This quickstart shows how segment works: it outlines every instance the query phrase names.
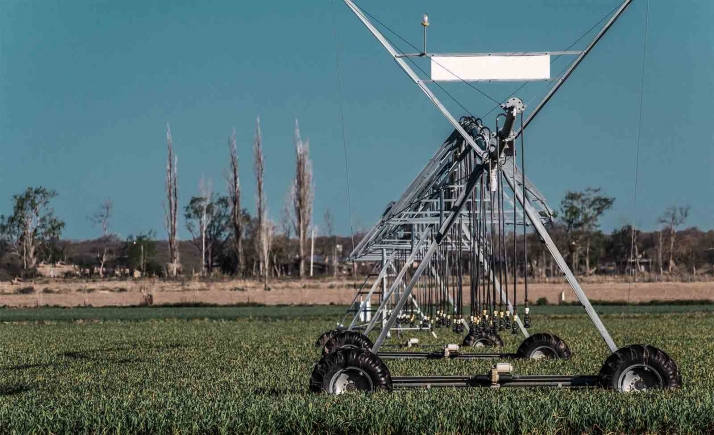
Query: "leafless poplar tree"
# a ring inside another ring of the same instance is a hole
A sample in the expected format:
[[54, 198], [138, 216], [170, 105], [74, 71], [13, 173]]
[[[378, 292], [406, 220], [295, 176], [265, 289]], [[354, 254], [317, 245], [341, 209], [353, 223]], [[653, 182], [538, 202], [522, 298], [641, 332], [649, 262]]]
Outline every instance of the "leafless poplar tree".
[[181, 270], [179, 248], [177, 233], [178, 199], [177, 186], [177, 158], [173, 152], [171, 132], [169, 124], [167, 122], [167, 166], [165, 184], [167, 198], [165, 204], [165, 225], [168, 235], [169, 261], [167, 268], [168, 274], [174, 278]]
[[242, 276], [244, 267], [242, 242], [243, 234], [243, 226], [241, 204], [241, 188], [239, 176], [238, 157], [235, 128], [232, 134], [229, 140], [230, 162], [230, 172], [228, 175], [228, 186], [229, 198], [231, 209], [231, 225], [233, 233], [234, 243], [234, 248], [237, 261], [237, 273]]
[[[266, 214], [264, 238], [264, 246], [262, 254], [265, 260], [266, 268], [264, 272], [265, 280], [265, 288], [267, 288], [267, 279], [269, 275], [269, 270], [270, 270], [268, 266], [272, 248], [273, 238], [275, 233], [276, 225], [272, 221], [268, 219]], [[279, 276], [279, 272], [276, 265], [275, 256], [273, 256], [274, 260], [273, 263], [273, 267], [275, 271], [276, 276]]]
[[269, 255], [272, 238], [272, 231], [271, 226], [267, 220], [267, 210], [265, 193], [264, 188], [264, 168], [265, 170], [260, 123], [259, 117], [256, 121], [256, 130], [254, 142], [254, 170], [256, 178], [257, 196], [256, 200], [257, 212], [257, 226], [258, 236], [256, 239], [256, 251], [260, 254], [259, 265], [259, 272], [264, 282], [266, 289], [270, 269], [269, 265], [270, 259]]
[[283, 204], [283, 208], [281, 212], [281, 219], [280, 223], [281, 229], [287, 240], [289, 241], [292, 234], [294, 223], [293, 205], [292, 190], [292, 183], [284, 198]]
[[109, 224], [113, 211], [113, 201], [106, 199], [99, 207], [98, 211], [93, 215], [91, 219], [94, 225], [101, 225], [103, 233], [101, 240], [103, 246], [99, 251], [97, 256], [100, 263], [99, 272], [100, 278], [104, 277], [104, 264], [111, 259], [112, 255], [110, 251], [109, 243], [111, 242], [109, 235]]
[[662, 224], [669, 233], [669, 238], [670, 244], [669, 248], [668, 273], [672, 273], [675, 266], [674, 258], [674, 254], [676, 231], [679, 226], [685, 223], [685, 222], [688, 217], [691, 207], [690, 205], [682, 206], [674, 206], [674, 205], [667, 208], [663, 214], [658, 219], [658, 223]]
[[299, 250], [299, 274], [302, 279], [305, 274], [305, 252], [309, 229], [311, 225], [312, 211], [314, 196], [314, 188], [312, 176], [312, 167], [309, 155], [309, 142], [301, 140], [298, 122], [296, 119], [295, 126], [294, 138], [296, 154], [296, 172], [292, 190], [292, 194], [295, 216], [295, 231], [298, 238]]

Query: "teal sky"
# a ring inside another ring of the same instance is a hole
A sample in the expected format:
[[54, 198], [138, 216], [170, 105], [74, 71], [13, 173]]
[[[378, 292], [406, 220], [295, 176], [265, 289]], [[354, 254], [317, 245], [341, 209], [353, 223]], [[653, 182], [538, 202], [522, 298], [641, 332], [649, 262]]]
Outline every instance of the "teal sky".
[[[400, 194], [452, 129], [443, 117], [397, 67], [384, 50], [339, 0], [288, 1], [110, 1], [2, 0], [0, 10], [0, 215], [11, 212], [10, 196], [33, 184], [58, 190], [55, 212], [67, 222], [66, 238], [91, 238], [101, 234], [87, 219], [106, 197], [114, 201], [117, 210], [112, 230], [124, 236], [154, 228], [163, 239], [165, 124], [170, 122], [179, 163], [179, 196], [183, 206], [197, 192], [200, 175], [211, 177], [217, 190], [224, 193], [228, 153], [227, 140], [233, 127], [237, 130], [245, 205], [254, 210], [252, 148], [255, 118], [261, 118], [266, 162], [266, 186], [272, 218], [278, 222], [283, 200], [294, 171], [293, 121], [298, 118], [303, 136], [310, 140], [316, 185], [315, 222], [321, 226], [325, 207], [333, 211], [340, 234], [350, 232], [336, 77], [333, 20], [337, 25], [354, 220], [357, 227], [368, 228], [382, 213], [386, 204]], [[646, 0], [637, 0], [526, 132], [527, 172], [555, 208], [566, 190], [597, 186], [618, 199], [602, 223], [605, 231], [633, 220], [637, 225], [651, 230], [664, 207], [673, 204], [692, 204], [690, 224], [712, 229], [714, 218], [713, 134], [714, 112], [706, 103], [714, 98], [714, 2], [709, 0], [651, 1], [637, 207], [633, 210], [635, 154]], [[618, 0], [543, 0], [503, 2], [362, 0], [357, 3], [416, 45], [421, 45], [421, 13], [430, 13], [429, 52], [547, 51], [564, 49], [618, 4]], [[484, 115], [494, 104], [465, 85], [452, 84], [445, 88], [477, 116]], [[497, 100], [507, 97], [517, 84], [475, 84]], [[542, 84], [530, 84], [517, 95], [534, 107], [547, 88]], [[458, 117], [464, 113], [444, 95], [437, 93]], [[562, 58], [552, 67], [555, 73], [568, 63]], [[592, 34], [574, 48], [581, 49]]]

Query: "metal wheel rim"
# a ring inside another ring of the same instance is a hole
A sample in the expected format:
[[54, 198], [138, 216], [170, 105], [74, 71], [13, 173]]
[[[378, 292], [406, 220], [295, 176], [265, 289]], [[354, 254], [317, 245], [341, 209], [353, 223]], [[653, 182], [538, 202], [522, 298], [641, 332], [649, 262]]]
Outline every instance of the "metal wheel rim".
[[618, 386], [620, 390], [624, 392], [637, 391], [646, 391], [650, 389], [660, 389], [664, 387], [664, 382], [660, 374], [652, 366], [645, 364], [635, 364], [628, 367], [623, 371], [618, 380]]
[[553, 358], [558, 358], [558, 354], [555, 350], [548, 346], [541, 346], [534, 349], [530, 354], [530, 358], [536, 360], [546, 359]]
[[488, 345], [487, 340], [485, 339], [479, 339], [478, 342], [477, 340], [473, 346], [478, 348], [487, 347]]
[[355, 367], [349, 367], [338, 371], [337, 371], [330, 380], [329, 391], [332, 394], [338, 395], [348, 391], [372, 391], [374, 387], [371, 378], [366, 372], [359, 368]]

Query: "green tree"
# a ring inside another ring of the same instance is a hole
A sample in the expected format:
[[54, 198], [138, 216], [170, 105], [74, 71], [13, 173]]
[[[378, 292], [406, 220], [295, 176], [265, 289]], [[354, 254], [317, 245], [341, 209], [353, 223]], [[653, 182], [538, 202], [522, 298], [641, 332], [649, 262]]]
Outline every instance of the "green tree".
[[[618, 265], [617, 273], [630, 271], [638, 265], [631, 262], [638, 263], [639, 255], [638, 241], [641, 237], [641, 231], [635, 229], [628, 224], [612, 231], [606, 243], [606, 255]], [[624, 264], [626, 268], [622, 271], [619, 270], [619, 264]]]
[[43, 187], [29, 187], [21, 194], [13, 195], [13, 214], [9, 216], [0, 216], [0, 234], [13, 254], [17, 256], [20, 260], [23, 271], [31, 270], [35, 268], [42, 249], [58, 240], [65, 225], [63, 221], [54, 216], [54, 211], [50, 205], [50, 201], [57, 196], [57, 192]]
[[571, 255], [571, 267], [575, 274], [579, 264], [579, 255], [584, 246], [585, 252], [586, 273], [590, 275], [590, 250], [594, 234], [599, 228], [599, 218], [613, 205], [615, 198], [605, 196], [600, 194], [601, 189], [588, 187], [582, 192], [567, 191], [565, 196], [561, 202], [561, 220], [565, 226]]
[[140, 270], [143, 276], [148, 269], [156, 269], [152, 266], [155, 262], [156, 251], [155, 232], [152, 230], [147, 233], [141, 233], [135, 236], [129, 236], [126, 241], [125, 250], [128, 267], [133, 270]]
[[227, 238], [223, 246], [220, 242], [218, 247], [213, 250], [217, 263], [220, 267], [222, 272], [228, 274], [236, 274], [242, 277], [246, 269], [246, 264], [250, 264], [252, 252], [253, 252], [246, 239], [252, 240], [250, 231], [251, 216], [245, 208], [240, 211], [240, 217], [241, 221], [240, 225], [241, 229], [240, 234], [242, 238], [240, 251], [236, 248], [237, 244], [235, 240], [235, 227], [232, 206], [229, 198], [229, 217], [227, 227]]
[[192, 197], [184, 212], [187, 228], [192, 235], [193, 243], [202, 254], [202, 271], [212, 272], [214, 266], [222, 255], [226, 244], [230, 237], [229, 233], [231, 221], [231, 207], [228, 196], [214, 198], [211, 193], [204, 196]]

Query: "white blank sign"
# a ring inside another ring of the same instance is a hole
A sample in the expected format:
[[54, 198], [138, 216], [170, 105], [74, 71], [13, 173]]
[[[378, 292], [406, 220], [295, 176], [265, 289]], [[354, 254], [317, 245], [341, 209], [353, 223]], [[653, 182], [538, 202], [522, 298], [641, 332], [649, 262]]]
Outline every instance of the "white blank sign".
[[509, 56], [495, 55], [493, 56], [449, 56], [443, 57], [437, 56], [431, 57], [431, 79], [435, 81], [500, 81], [525, 81], [550, 79], [550, 55], [521, 56], [517, 55]]

